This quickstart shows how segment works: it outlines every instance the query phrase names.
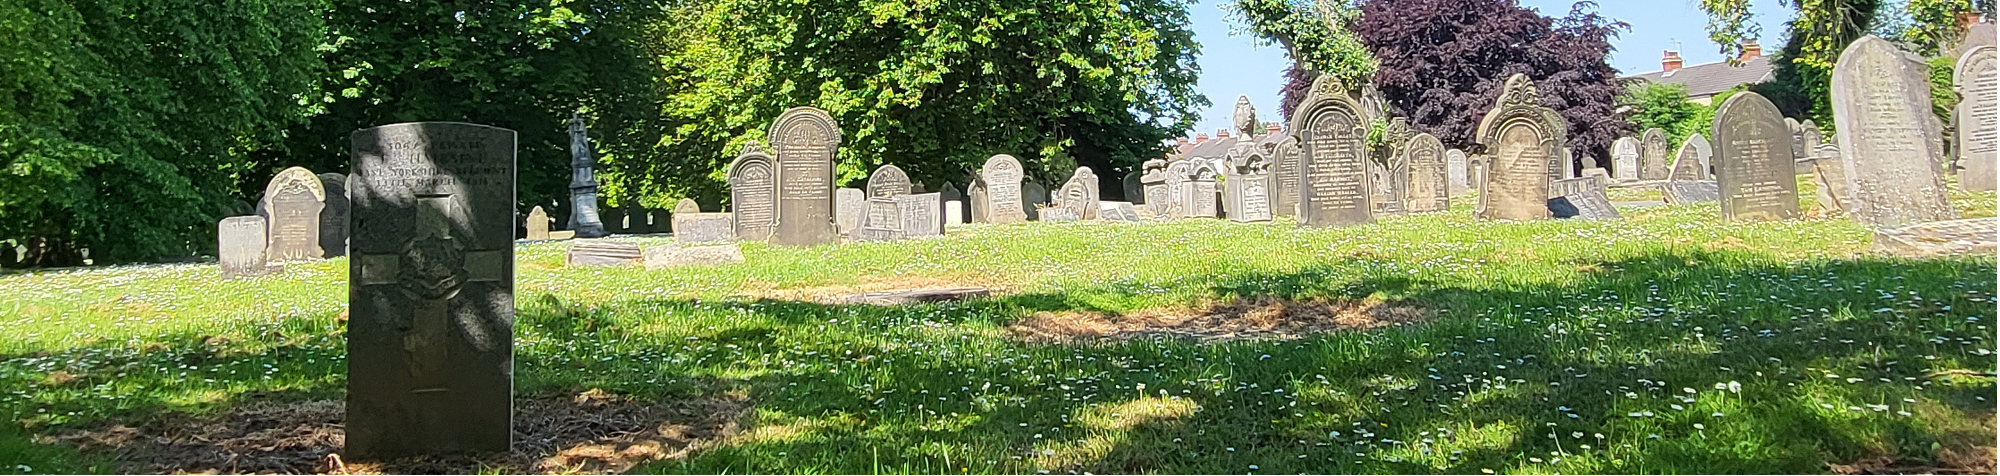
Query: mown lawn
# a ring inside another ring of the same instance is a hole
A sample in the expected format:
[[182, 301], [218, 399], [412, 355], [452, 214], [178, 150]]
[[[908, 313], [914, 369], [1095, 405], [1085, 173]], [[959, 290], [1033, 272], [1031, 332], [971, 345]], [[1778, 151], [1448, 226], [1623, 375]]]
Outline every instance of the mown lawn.
[[[1618, 222], [1480, 223], [1463, 200], [1448, 213], [1386, 219], [1372, 226], [1320, 230], [1195, 220], [1150, 224], [1042, 224], [965, 227], [939, 239], [793, 249], [746, 244], [747, 264], [671, 270], [564, 268], [562, 243], [524, 245], [519, 251], [516, 388], [521, 395], [568, 395], [595, 389], [657, 401], [744, 393], [753, 407], [742, 432], [682, 459], [655, 461], [637, 471], [676, 473], [1821, 473], [1830, 466], [1884, 457], [1915, 466], [1994, 444], [1995, 387], [1992, 378], [1930, 375], [1942, 370], [1994, 371], [1995, 257], [1908, 260], [1867, 255], [1870, 232], [1841, 218], [1735, 225], [1719, 223], [1711, 205], [1633, 208]], [[254, 402], [342, 399], [346, 260], [291, 265], [282, 275], [222, 282], [213, 265], [142, 266], [0, 275], [0, 457], [0, 472], [95, 472], [120, 470], [109, 454], [31, 441], [40, 435], [175, 412], [203, 415]], [[1424, 310], [1415, 323], [1278, 340], [1198, 341], [1170, 336], [1055, 343], [1020, 340], [1009, 326], [1030, 317], [1188, 312], [1245, 299], [1378, 303]], [[1003, 291], [987, 301], [899, 307], [827, 304], [794, 297], [900, 285], [982, 284]], [[1967, 216], [1992, 216], [1993, 193], [1955, 196]]]

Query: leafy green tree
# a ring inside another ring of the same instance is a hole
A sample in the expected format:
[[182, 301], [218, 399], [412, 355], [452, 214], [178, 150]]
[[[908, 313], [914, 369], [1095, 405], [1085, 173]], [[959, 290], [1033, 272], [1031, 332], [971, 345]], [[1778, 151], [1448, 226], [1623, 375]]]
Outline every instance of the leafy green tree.
[[1667, 132], [1670, 143], [1677, 146], [1693, 133], [1704, 133], [1709, 127], [1709, 121], [1702, 120], [1704, 116], [1712, 118], [1712, 108], [1690, 102], [1684, 85], [1640, 82], [1630, 86], [1619, 98], [1620, 107], [1629, 110], [1626, 117], [1636, 131], [1643, 131], [1652, 128], [1659, 128]]
[[660, 141], [647, 153], [612, 158], [606, 177], [626, 193], [724, 197], [723, 169], [746, 142], [764, 139], [771, 121], [791, 106], [814, 106], [830, 112], [843, 129], [838, 161], [842, 179], [852, 180], [880, 165], [892, 164], [934, 189], [946, 181], [961, 182], [990, 156], [1004, 152], [1022, 159], [1031, 176], [1047, 184], [1068, 177], [1076, 165], [1090, 166], [1108, 180], [1166, 152], [1165, 139], [1192, 126], [1207, 100], [1195, 92], [1197, 46], [1189, 29], [1186, 0], [795, 0], [720, 0], [689, 9], [665, 35], [658, 63], [667, 69]]
[[236, 210], [236, 184], [269, 178], [250, 157], [281, 139], [284, 128], [298, 119], [302, 95], [309, 91], [319, 70], [312, 48], [320, 43], [321, 20], [311, 0], [245, 0], [226, 2], [183, 0], [16, 0], [0, 3], [0, 167], [0, 240], [29, 246], [28, 266], [82, 265], [84, 249], [96, 264], [183, 256], [213, 247], [216, 218]]
[[[1991, 18], [1994, 14], [1994, 0], [1908, 0], [1899, 5], [1889, 0], [1791, 0], [1788, 6], [1795, 9], [1795, 16], [1787, 24], [1787, 43], [1772, 58], [1774, 80], [1751, 88], [1774, 102], [1787, 116], [1810, 118], [1823, 125], [1831, 125], [1830, 82], [1832, 69], [1842, 51], [1851, 43], [1866, 34], [1877, 33], [1897, 37], [1923, 53], [1934, 53], [1944, 42], [1962, 35], [1958, 17], [1977, 12]], [[1701, 6], [1710, 16], [1708, 32], [1724, 54], [1732, 58], [1741, 57], [1743, 40], [1760, 38], [1762, 30], [1751, 18], [1750, 0], [1701, 0]]]
[[1283, 47], [1293, 62], [1287, 73], [1288, 84], [1282, 91], [1280, 113], [1286, 118], [1304, 98], [1319, 73], [1335, 74], [1346, 85], [1361, 85], [1370, 81], [1376, 69], [1376, 61], [1352, 29], [1360, 19], [1360, 11], [1351, 0], [1237, 0], [1224, 6], [1243, 21], [1247, 30], [1266, 43], [1277, 43]]

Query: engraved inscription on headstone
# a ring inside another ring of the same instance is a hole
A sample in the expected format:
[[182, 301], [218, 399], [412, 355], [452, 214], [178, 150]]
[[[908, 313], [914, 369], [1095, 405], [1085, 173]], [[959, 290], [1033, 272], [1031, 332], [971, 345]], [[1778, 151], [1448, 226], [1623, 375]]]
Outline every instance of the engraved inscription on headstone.
[[1212, 161], [1204, 160], [1197, 160], [1192, 164], [1187, 188], [1184, 189], [1187, 194], [1188, 199], [1187, 217], [1215, 218], [1219, 216], [1219, 186], [1218, 182], [1219, 174]]
[[1726, 221], [1759, 221], [1791, 219], [1799, 215], [1794, 168], [1790, 148], [1791, 136], [1778, 109], [1766, 99], [1753, 92], [1741, 92], [1732, 96], [1717, 109], [1711, 130], [1716, 154], [1715, 163], [1721, 206], [1721, 216]]
[[1288, 134], [1278, 142], [1272, 152], [1272, 169], [1270, 173], [1272, 180], [1272, 212], [1274, 216], [1295, 216], [1299, 207], [1302, 171], [1301, 159], [1302, 153], [1298, 137]]
[[1965, 190], [1980, 191], [1992, 191], [1996, 189], [1996, 149], [2000, 149], [2000, 82], [2000, 77], [1996, 77], [1996, 49], [1992, 46], [1981, 46], [1968, 51], [1957, 60], [1955, 85], [1963, 100], [1956, 106], [1957, 132], [1956, 132], [1960, 187]]
[[1231, 149], [1229, 156], [1230, 166], [1224, 189], [1229, 220], [1236, 222], [1269, 222], [1273, 217], [1270, 196], [1271, 187], [1270, 163], [1263, 150], [1253, 144], [1243, 144]]
[[314, 260], [323, 258], [323, 249], [320, 242], [321, 215], [327, 195], [318, 176], [301, 167], [291, 167], [280, 172], [268, 183], [264, 197], [264, 209], [269, 215], [269, 225], [267, 259], [274, 261]]
[[[267, 264], [266, 255], [266, 220], [260, 215], [226, 217], [218, 224], [218, 249], [217, 256], [222, 277], [226, 279], [267, 275], [281, 268]], [[5, 249], [5, 254], [14, 255], [14, 249]]]
[[1350, 97], [1342, 84], [1330, 73], [1316, 79], [1308, 96], [1295, 110], [1289, 128], [1297, 137], [1300, 148], [1298, 225], [1303, 226], [1329, 227], [1374, 223], [1369, 198], [1373, 192], [1366, 164], [1365, 141], [1370, 121], [1360, 104]]
[[1660, 185], [1664, 202], [1670, 204], [1686, 204], [1708, 202], [1717, 202], [1720, 198], [1720, 190], [1717, 182], [1706, 180], [1691, 180], [1685, 181], [1673, 180]]
[[1856, 222], [1881, 227], [1954, 219], [1958, 216], [1946, 199], [1944, 183], [1937, 166], [1940, 157], [1932, 145], [1941, 142], [1939, 131], [1933, 128], [1929, 72], [1926, 64], [1906, 58], [1907, 54], [1881, 38], [1867, 35], [1848, 46], [1835, 66], [1831, 85], [1837, 142], [1841, 147], [1849, 197], [1848, 210]]
[[943, 202], [939, 193], [920, 193], [894, 197], [902, 224], [903, 238], [920, 238], [942, 235], [941, 214]]
[[893, 165], [884, 165], [871, 174], [867, 182], [866, 188], [867, 198], [884, 198], [910, 194], [912, 189], [911, 181], [901, 169]]
[[1447, 191], [1448, 197], [1460, 197], [1466, 195], [1470, 190], [1469, 169], [1469, 161], [1467, 155], [1459, 149], [1450, 149], [1445, 153], [1446, 165]]
[[813, 107], [796, 107], [786, 111], [774, 122], [768, 137], [775, 152], [777, 212], [771, 243], [790, 246], [810, 246], [835, 242], [839, 234], [834, 217], [834, 159], [842, 138], [840, 129], [830, 114]]
[[1025, 222], [1028, 218], [1025, 209], [1023, 184], [1024, 172], [1018, 160], [1008, 155], [1002, 154], [993, 156], [986, 161], [980, 172], [987, 189], [986, 209], [984, 214], [987, 222], [999, 224]]
[[397, 123], [353, 132], [352, 206], [348, 383], [343, 456], [363, 460], [449, 453], [509, 451], [511, 434], [514, 312], [515, 132], [472, 123]]
[[1448, 172], [1443, 145], [1437, 138], [1427, 133], [1419, 133], [1408, 143], [1403, 154], [1407, 158], [1408, 186], [1404, 192], [1404, 207], [1408, 213], [1425, 213], [1446, 211], [1449, 207], [1447, 178]]
[[769, 239], [775, 227], [776, 211], [776, 177], [771, 159], [759, 143], [753, 141], [744, 145], [741, 152], [728, 169], [727, 178], [730, 188], [730, 202], [737, 239], [749, 241], [763, 241]]
[[838, 232], [841, 236], [852, 237], [854, 232], [858, 229], [868, 208], [866, 194], [862, 189], [844, 188], [835, 190], [836, 219], [838, 227]]
[[1669, 162], [1672, 158], [1668, 156], [1669, 150], [1669, 145], [1663, 130], [1658, 128], [1651, 128], [1644, 132], [1640, 140], [1641, 180], [1657, 180], [1666, 179], [1669, 174]]
[[1614, 177], [1621, 180], [1639, 180], [1639, 143], [1637, 139], [1630, 137], [1621, 137], [1614, 142], [1612, 150], [1613, 162], [1611, 171]]
[[1540, 106], [1538, 92], [1524, 75], [1516, 74], [1508, 80], [1495, 106], [1482, 120], [1476, 138], [1491, 152], [1480, 193], [1476, 216], [1481, 219], [1520, 220], [1537, 220], [1550, 218], [1548, 204], [1551, 168], [1558, 165], [1548, 159], [1553, 156], [1560, 156], [1566, 125], [1553, 121], [1548, 109]]

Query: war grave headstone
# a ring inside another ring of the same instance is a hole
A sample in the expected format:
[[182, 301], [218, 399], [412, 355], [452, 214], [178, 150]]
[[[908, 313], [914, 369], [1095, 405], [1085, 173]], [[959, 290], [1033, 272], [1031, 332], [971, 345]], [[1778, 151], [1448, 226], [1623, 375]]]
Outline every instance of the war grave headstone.
[[589, 144], [584, 123], [580, 116], [574, 113], [568, 123], [571, 147], [573, 178], [569, 187], [571, 191], [570, 210], [567, 226], [579, 238], [595, 238], [609, 236], [609, 231], [605, 229], [599, 209], [598, 188], [600, 184], [594, 178], [594, 167], [596, 163], [592, 149]]
[[1833, 71], [1832, 88], [1836, 135], [1843, 155], [1850, 216], [1860, 223], [1880, 227], [1956, 219], [1958, 213], [1947, 203], [1944, 184], [1938, 169], [1939, 157], [1931, 143], [1938, 141], [1939, 131], [1931, 126], [1932, 109], [1928, 67], [1909, 58], [1889, 42], [1871, 35], [1855, 41], [1845, 49]]
[[1011, 156], [1000, 154], [989, 158], [984, 164], [980, 172], [987, 194], [983, 216], [986, 222], [998, 224], [1019, 223], [1029, 220], [1025, 208], [1024, 171], [1018, 160]]
[[524, 222], [525, 233], [524, 238], [531, 241], [542, 241], [551, 239], [549, 227], [552, 220], [541, 206], [534, 206]]
[[1628, 136], [1619, 138], [1614, 142], [1612, 154], [1613, 158], [1612, 170], [1613, 176], [1620, 180], [1639, 180], [1639, 143], [1637, 139]]
[[1475, 137], [1492, 152], [1480, 192], [1476, 217], [1489, 220], [1539, 220], [1551, 217], [1548, 205], [1550, 178], [1551, 157], [1558, 157], [1565, 141], [1562, 136], [1567, 130], [1565, 124], [1550, 121], [1560, 118], [1540, 105], [1538, 92], [1524, 75], [1516, 74], [1508, 80], [1494, 108], [1483, 117]]
[[1360, 104], [1348, 95], [1343, 85], [1331, 75], [1319, 75], [1306, 98], [1295, 110], [1289, 128], [1297, 137], [1300, 148], [1299, 170], [1301, 174], [1299, 189], [1298, 222], [1299, 226], [1332, 227], [1373, 223], [1374, 219], [1369, 199], [1373, 192], [1366, 163], [1365, 141], [1370, 121]]
[[1721, 215], [1725, 221], [1756, 221], [1783, 220], [1797, 217], [1799, 212], [1790, 146], [1791, 136], [1778, 109], [1766, 99], [1753, 92], [1741, 92], [1732, 96], [1718, 108], [1711, 129], [1716, 155], [1715, 160]]
[[514, 224], [516, 220], [516, 133], [510, 130], [467, 123], [432, 122], [393, 124], [355, 131], [351, 136], [352, 163], [351, 198], [350, 319], [347, 326], [348, 370], [344, 455], [355, 460], [453, 453], [509, 451], [511, 441], [514, 299]]
[[1462, 197], [1470, 191], [1469, 170], [1469, 159], [1463, 151], [1454, 148], [1447, 151], [1445, 155], [1447, 187], [1447, 197]]
[[776, 210], [776, 177], [771, 159], [760, 143], [753, 141], [744, 145], [737, 158], [729, 165], [727, 179], [730, 186], [730, 203], [737, 239], [748, 241], [764, 241], [770, 238], [775, 226]]
[[[282, 266], [269, 264], [266, 258], [266, 220], [259, 215], [226, 217], [218, 223], [218, 246], [217, 259], [223, 279], [262, 276], [282, 270]], [[15, 250], [10, 246], [4, 252], [11, 257], [16, 255]]]
[[684, 198], [677, 203], [671, 219], [673, 236], [676, 242], [685, 244], [730, 242], [736, 235], [731, 213], [703, 213], [695, 200]]
[[809, 246], [836, 242], [841, 230], [835, 222], [834, 159], [842, 138], [841, 131], [831, 115], [820, 109], [809, 107], [795, 107], [784, 112], [773, 124], [769, 137], [775, 153], [775, 165], [778, 179], [776, 193], [777, 213], [771, 243], [790, 246]]
[[325, 256], [320, 241], [321, 214], [326, 200], [326, 193], [318, 176], [301, 167], [291, 167], [282, 171], [271, 179], [264, 194], [263, 207], [268, 214], [268, 242], [267, 259], [274, 261], [316, 260]]
[[1100, 200], [1097, 175], [1087, 167], [1078, 167], [1069, 180], [1065, 182], [1052, 199], [1055, 207], [1071, 209], [1078, 220], [1090, 220], [1098, 218]]
[[1963, 100], [1955, 108], [1959, 183], [1962, 189], [1974, 191], [1992, 191], [1996, 189], [1996, 150], [2000, 150], [2000, 106], [2000, 77], [1996, 77], [1996, 49], [1992, 46], [1981, 46], [1967, 52], [1959, 58], [1955, 68], [1955, 85]]
[[1650, 128], [1644, 132], [1639, 142], [1640, 150], [1640, 180], [1659, 180], [1666, 179], [1669, 173], [1670, 150], [1664, 131], [1658, 128]]
[[1409, 176], [1404, 198], [1404, 207], [1410, 213], [1426, 213], [1446, 211], [1449, 207], [1449, 199], [1447, 179], [1448, 171], [1445, 161], [1445, 151], [1442, 144], [1436, 137], [1426, 133], [1418, 133], [1405, 148]]
[[1186, 190], [1188, 197], [1187, 217], [1214, 218], [1219, 217], [1219, 172], [1212, 161], [1204, 160], [1193, 161]]
[[869, 177], [866, 186], [867, 198], [883, 198], [911, 194], [913, 185], [907, 175], [899, 168], [893, 165], [885, 165], [876, 169]]
[[1022, 192], [1023, 208], [1028, 220], [1039, 220], [1038, 209], [1049, 202], [1049, 190], [1038, 182], [1029, 181], [1022, 184]]
[[329, 258], [347, 255], [348, 241], [348, 220], [351, 210], [350, 200], [347, 191], [347, 176], [339, 173], [323, 173], [318, 175], [322, 188], [326, 193], [326, 200], [320, 214], [319, 242], [323, 251], [323, 256]]
[[846, 188], [835, 189], [835, 204], [837, 231], [840, 236], [851, 237], [858, 228], [868, 208], [866, 192], [862, 189]]
[[1229, 172], [1224, 189], [1226, 207], [1229, 211], [1227, 215], [1230, 221], [1246, 223], [1271, 221], [1273, 217], [1270, 197], [1271, 187], [1270, 163], [1264, 152], [1254, 145], [1236, 147], [1231, 151]]

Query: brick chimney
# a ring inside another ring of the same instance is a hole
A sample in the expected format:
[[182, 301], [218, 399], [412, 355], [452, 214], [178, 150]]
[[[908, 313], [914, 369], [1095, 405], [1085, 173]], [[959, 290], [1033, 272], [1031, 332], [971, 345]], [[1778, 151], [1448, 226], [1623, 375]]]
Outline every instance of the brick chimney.
[[1228, 129], [1218, 129], [1218, 131], [1216, 134], [1216, 139], [1218, 140], [1227, 139], [1231, 136]]
[[1188, 138], [1184, 137], [1176, 137], [1177, 150], [1181, 150], [1186, 148], [1189, 144]]
[[1197, 134], [1194, 141], [1194, 144], [1200, 144], [1205, 142], [1209, 139], [1207, 134]]
[[1267, 122], [1266, 125], [1266, 134], [1277, 134], [1282, 132], [1282, 128], [1279, 122]]
[[1738, 59], [1739, 62], [1746, 62], [1762, 56], [1762, 51], [1761, 46], [1757, 40], [1753, 39], [1747, 39], [1742, 42], [1743, 53]]
[[1683, 64], [1683, 60], [1677, 51], [1664, 51], [1662, 63], [1663, 73], [1672, 73], [1682, 68]]

